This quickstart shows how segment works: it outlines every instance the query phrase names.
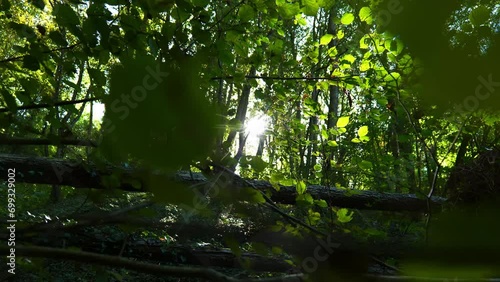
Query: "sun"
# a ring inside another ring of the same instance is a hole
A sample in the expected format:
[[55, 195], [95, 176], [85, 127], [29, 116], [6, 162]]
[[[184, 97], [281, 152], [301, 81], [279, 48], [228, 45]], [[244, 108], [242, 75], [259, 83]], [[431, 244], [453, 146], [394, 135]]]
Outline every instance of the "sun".
[[263, 117], [252, 117], [252, 118], [248, 120], [245, 124], [245, 130], [246, 134], [256, 136], [262, 135], [265, 131], [267, 128], [267, 120]]

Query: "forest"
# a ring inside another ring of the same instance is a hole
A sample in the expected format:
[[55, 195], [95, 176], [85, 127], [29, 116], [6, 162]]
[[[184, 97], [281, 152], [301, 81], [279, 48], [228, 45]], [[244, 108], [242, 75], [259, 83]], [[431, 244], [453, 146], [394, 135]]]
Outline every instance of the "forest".
[[1, 178], [0, 230], [1, 281], [225, 281], [267, 282], [290, 281], [500, 281], [500, 5], [498, 0], [461, 1], [391, 0], [0, 0], [0, 164]]

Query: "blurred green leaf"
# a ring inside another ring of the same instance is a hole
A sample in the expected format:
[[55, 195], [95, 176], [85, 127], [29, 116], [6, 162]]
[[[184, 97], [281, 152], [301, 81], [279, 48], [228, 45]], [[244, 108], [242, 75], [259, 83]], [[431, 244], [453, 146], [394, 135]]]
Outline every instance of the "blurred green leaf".
[[338, 145], [338, 143], [337, 142], [333, 140], [329, 140], [328, 142], [327, 140], [327, 145], [333, 147], [337, 147]]
[[298, 181], [296, 185], [296, 190], [299, 195], [303, 194], [306, 190], [306, 186], [305, 182], [301, 180], [302, 181]]
[[371, 9], [368, 7], [362, 7], [359, 12], [360, 21], [365, 22], [368, 24], [372, 24], [373, 21]]
[[332, 34], [327, 34], [323, 35], [320, 39], [320, 45], [328, 45], [334, 37]]
[[340, 117], [337, 121], [336, 126], [340, 128], [342, 128], [348, 125], [349, 121], [349, 117], [347, 116], [343, 116], [345, 117]]
[[343, 15], [341, 19], [341, 23], [345, 25], [347, 25], [351, 24], [354, 20], [355, 17], [354, 16], [352, 13], [347, 13]]
[[358, 131], [358, 136], [361, 137], [366, 136], [368, 133], [368, 126], [363, 126], [359, 128]]
[[362, 160], [359, 164], [359, 167], [364, 170], [368, 170], [372, 168], [373, 166], [371, 162], [366, 160]]
[[475, 26], [478, 26], [487, 22], [490, 16], [490, 9], [483, 5], [480, 5], [472, 10], [469, 15], [469, 19], [471, 23]]
[[252, 20], [255, 16], [255, 12], [253, 8], [249, 5], [245, 4], [246, 5], [241, 6], [238, 12], [238, 15], [242, 21], [246, 22]]
[[11, 93], [4, 89], [1, 90], [1, 91], [3, 99], [5, 102], [9, 110], [9, 111], [13, 112], [17, 110], [18, 105], [17, 104], [16, 99]]
[[317, 1], [318, 0], [303, 0], [303, 2], [302, 2], [304, 6], [303, 9], [305, 15], [308, 16], [316, 16], [320, 7]]
[[60, 25], [64, 27], [66, 27], [75, 26], [80, 24], [80, 20], [78, 16], [74, 10], [67, 4], [55, 4], [53, 8], [53, 12], [52, 13], [55, 17], [56, 22]]
[[350, 222], [353, 218], [353, 212], [345, 208], [340, 208], [336, 213], [338, 221], [342, 223], [346, 223]]
[[[111, 160], [126, 160], [131, 157], [139, 159], [150, 165], [172, 169], [187, 164], [196, 159], [204, 158], [208, 155], [215, 132], [215, 112], [205, 98], [198, 85], [199, 81], [196, 60], [179, 61], [178, 69], [170, 69], [166, 64], [155, 61], [151, 56], [139, 55], [135, 57], [122, 57], [122, 64], [118, 65], [111, 70], [110, 79], [110, 94], [105, 100], [106, 111], [103, 120], [104, 137], [100, 149]], [[94, 74], [94, 78], [99, 77]]]
[[35, 71], [39, 69], [40, 67], [40, 65], [38, 59], [34, 56], [30, 55], [26, 55], [23, 59], [23, 67], [24, 67], [29, 70]]

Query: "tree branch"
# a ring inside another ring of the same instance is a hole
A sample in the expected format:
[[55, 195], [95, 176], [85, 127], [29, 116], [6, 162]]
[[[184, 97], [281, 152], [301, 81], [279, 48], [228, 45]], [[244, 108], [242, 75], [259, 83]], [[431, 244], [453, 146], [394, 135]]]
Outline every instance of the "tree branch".
[[89, 140], [67, 139], [59, 139], [37, 138], [30, 138], [8, 137], [0, 136], [0, 145], [52, 145], [56, 146], [61, 145], [86, 146], [87, 147], [97, 147], [96, 142]]
[[[65, 47], [56, 48], [41, 52], [44, 53], [51, 53], [55, 51], [68, 50], [73, 48], [79, 45], [81, 43], [79, 42]], [[23, 59], [25, 57], [29, 55], [27, 54], [25, 55], [23, 55], [0, 60], [0, 63], [4, 63], [11, 62]]]
[[[342, 81], [346, 79], [351, 78], [358, 77], [354, 75], [353, 76], [333, 77], [291, 77], [269, 76], [247, 75], [243, 77], [248, 79], [252, 79], [273, 80], [283, 80], [281, 81], [290, 80], [309, 80], [314, 81], [321, 80]], [[226, 80], [232, 79], [236, 78], [233, 76], [220, 76], [218, 77], [212, 77], [211, 80]]]
[[[49, 103], [39, 104], [35, 104], [17, 107], [18, 110], [33, 109], [46, 108], [55, 107], [53, 106], [71, 105], [89, 102], [90, 101], [95, 101], [99, 100], [99, 98], [91, 97], [93, 98], [88, 98], [79, 100], [69, 101], [64, 101], [56, 102], [51, 104]], [[0, 108], [0, 112], [7, 112], [11, 111], [11, 109], [5, 108]]]
[[[33, 246], [16, 246], [15, 251], [16, 256], [38, 257], [69, 260], [98, 265], [102, 265], [112, 267], [117, 267], [155, 275], [167, 275], [177, 277], [201, 277], [213, 281], [223, 281], [234, 282], [245, 281], [249, 282], [253, 281], [257, 282], [263, 281], [259, 279], [238, 279], [227, 276], [210, 268], [198, 267], [164, 266], [134, 261], [120, 257], [112, 256], [80, 251], [73, 251], [61, 249]], [[8, 247], [1, 246], [0, 251], [3, 255], [9, 255], [10, 251]], [[277, 277], [274, 279], [265, 281], [281, 281], [282, 277]]]

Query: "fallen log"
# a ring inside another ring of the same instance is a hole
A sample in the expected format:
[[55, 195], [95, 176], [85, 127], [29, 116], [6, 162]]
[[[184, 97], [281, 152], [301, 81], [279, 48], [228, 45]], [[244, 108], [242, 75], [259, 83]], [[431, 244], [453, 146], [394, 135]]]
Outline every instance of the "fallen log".
[[[37, 157], [0, 154], [0, 169], [7, 172], [9, 168], [16, 173], [15, 182], [56, 185], [64, 185], [79, 188], [110, 189], [105, 178], [114, 175], [118, 176], [118, 181], [113, 188], [133, 192], [151, 192], [147, 179], [154, 177], [156, 182], [164, 181], [167, 185], [173, 181], [188, 186], [204, 187], [204, 185], [215, 186], [203, 174], [181, 171], [173, 173], [155, 172], [139, 169], [120, 167], [109, 165], [97, 165], [75, 160], [54, 159]], [[395, 211], [407, 211], [426, 212], [428, 207], [438, 208], [447, 200], [439, 197], [433, 197], [429, 199], [423, 199], [411, 194], [381, 193], [371, 191], [351, 190], [343, 190], [332, 187], [327, 187], [316, 185], [309, 185], [306, 190], [313, 198], [325, 200], [329, 205], [350, 208]], [[272, 191], [271, 199], [275, 202], [283, 204], [295, 204], [297, 195], [295, 187], [279, 185], [279, 192], [275, 189], [271, 183], [261, 180], [248, 180], [244, 181], [235, 181], [231, 183], [231, 189], [251, 186], [263, 192]], [[1, 179], [8, 181], [9, 177], [7, 173], [3, 173]]]

